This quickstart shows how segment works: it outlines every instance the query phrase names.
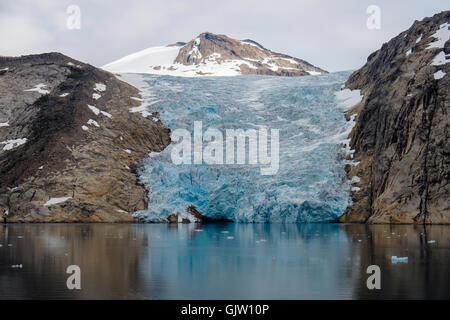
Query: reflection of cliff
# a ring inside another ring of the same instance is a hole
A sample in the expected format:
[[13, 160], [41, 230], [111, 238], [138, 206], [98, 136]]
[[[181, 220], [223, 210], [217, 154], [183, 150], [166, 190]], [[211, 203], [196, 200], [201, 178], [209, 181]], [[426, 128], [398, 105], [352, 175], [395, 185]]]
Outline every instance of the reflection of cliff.
[[[137, 225], [107, 224], [79, 225], [30, 224], [26, 225], [0, 225], [0, 291], [0, 298], [46, 299], [126, 299], [324, 299], [393, 299], [450, 298], [448, 266], [450, 262], [450, 226], [376, 225], [298, 224], [141, 224]], [[69, 291], [66, 287], [66, 267], [72, 264], [80, 265], [82, 275], [82, 291]], [[381, 291], [366, 289], [367, 267], [373, 263], [381, 267]], [[408, 263], [392, 264], [391, 259], [393, 255], [408, 258]], [[13, 264], [23, 264], [23, 269], [11, 268]]]
[[[385, 299], [440, 299], [450, 297], [450, 275], [447, 268], [450, 264], [450, 257], [447, 247], [450, 242], [449, 227], [440, 226], [380, 225], [345, 225], [340, 226], [352, 239], [353, 244], [351, 258], [353, 267], [350, 278], [353, 283], [354, 297], [360, 299], [372, 299], [376, 298]], [[366, 267], [375, 264], [381, 268], [381, 290], [367, 290], [365, 283], [369, 276], [366, 272]], [[402, 263], [392, 264], [391, 260], [392, 256], [408, 257], [408, 263]], [[428, 243], [433, 240], [437, 242]], [[441, 250], [436, 250], [437, 246]]]
[[[138, 267], [139, 260], [145, 252], [141, 253], [140, 248], [145, 245], [146, 239], [145, 234], [139, 231], [140, 225], [123, 224], [119, 225], [104, 225], [100, 228], [96, 225], [0, 225], [0, 243], [9, 243], [14, 246], [0, 248], [0, 297], [23, 299], [70, 298], [95, 299], [102, 298], [106, 299], [111, 298], [119, 299], [128, 298], [139, 299], [143, 297], [129, 288], [139, 288]], [[82, 290], [68, 290], [66, 286], [67, 277], [66, 268], [73, 264], [81, 267]], [[11, 264], [23, 264], [23, 269], [12, 269]], [[151, 292], [147, 290], [146, 295], [151, 297]]]

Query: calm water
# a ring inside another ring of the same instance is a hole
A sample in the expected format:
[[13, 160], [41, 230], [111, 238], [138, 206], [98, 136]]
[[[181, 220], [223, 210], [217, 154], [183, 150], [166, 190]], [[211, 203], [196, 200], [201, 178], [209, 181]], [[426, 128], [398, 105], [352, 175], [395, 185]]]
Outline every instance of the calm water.
[[[211, 224], [207, 225], [125, 224], [22, 224], [18, 225], [0, 225], [0, 299], [105, 299], [109, 298], [120, 299], [305, 299], [318, 298], [323, 299], [390, 298], [399, 299], [450, 298], [450, 226], [376, 226], [325, 224]], [[66, 288], [66, 267], [73, 264], [80, 265], [82, 290], [72, 292]], [[371, 291], [366, 288], [366, 267], [372, 264], [380, 265], [382, 291]], [[391, 256], [409, 257], [408, 263], [391, 263]], [[22, 264], [23, 268], [12, 268], [17, 264]]]

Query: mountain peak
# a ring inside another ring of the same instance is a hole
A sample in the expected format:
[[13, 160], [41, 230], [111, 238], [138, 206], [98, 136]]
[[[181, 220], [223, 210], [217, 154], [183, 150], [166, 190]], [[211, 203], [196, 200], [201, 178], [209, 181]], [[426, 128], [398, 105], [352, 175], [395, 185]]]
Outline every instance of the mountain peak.
[[314, 75], [326, 73], [326, 71], [314, 66], [306, 61], [287, 55], [268, 50], [254, 40], [237, 40], [222, 34], [216, 34], [209, 32], [203, 32], [187, 43], [179, 42], [168, 46], [150, 48], [125, 57], [103, 66], [107, 71], [123, 73], [143, 73], [180, 76], [226, 76], [250, 74], [286, 76], [293, 76]]

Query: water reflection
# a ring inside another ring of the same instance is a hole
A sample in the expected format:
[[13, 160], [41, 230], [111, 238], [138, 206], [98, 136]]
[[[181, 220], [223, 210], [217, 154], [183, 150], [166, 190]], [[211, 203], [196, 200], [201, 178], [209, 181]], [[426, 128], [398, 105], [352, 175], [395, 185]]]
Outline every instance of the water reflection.
[[[448, 266], [450, 262], [450, 226], [381, 226], [322, 224], [285, 225], [281, 224], [215, 224], [203, 225], [113, 224], [25, 224], [21, 225], [0, 225], [0, 299], [112, 299], [321, 299], [384, 298], [405, 299], [450, 298]], [[380, 265], [382, 275], [382, 290], [367, 290], [366, 285], [366, 267], [372, 264]], [[82, 290], [67, 290], [65, 269], [72, 264], [80, 265], [82, 275]], [[408, 263], [392, 264], [391, 259], [393, 255], [409, 257]], [[23, 268], [12, 268], [17, 264], [22, 264]]]

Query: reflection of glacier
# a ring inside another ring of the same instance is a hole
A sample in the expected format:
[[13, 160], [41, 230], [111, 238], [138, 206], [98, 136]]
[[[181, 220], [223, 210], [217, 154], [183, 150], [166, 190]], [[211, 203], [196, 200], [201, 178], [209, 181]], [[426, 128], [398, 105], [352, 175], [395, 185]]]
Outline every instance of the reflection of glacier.
[[329, 221], [337, 218], [345, 209], [349, 202], [349, 186], [344, 178], [342, 141], [346, 138], [351, 123], [346, 121], [343, 115], [344, 108], [337, 105], [333, 93], [339, 89], [349, 73], [337, 73], [328, 75], [291, 78], [248, 76], [225, 78], [181, 78], [162, 76], [141, 75], [139, 83], [143, 97], [144, 105], [148, 105], [148, 111], [159, 111], [163, 123], [171, 129], [185, 128], [192, 132], [194, 121], [203, 121], [203, 130], [211, 126], [223, 131], [228, 128], [255, 129], [259, 126], [280, 129], [280, 165], [278, 174], [271, 176], [260, 175], [260, 167], [253, 165], [173, 165], [170, 158], [171, 146], [160, 154], [152, 154], [141, 172], [141, 178], [151, 190], [149, 209], [136, 214], [150, 220], [165, 218], [172, 213], [186, 214], [184, 209], [192, 204], [209, 217], [224, 217], [243, 222], [310, 222]]

